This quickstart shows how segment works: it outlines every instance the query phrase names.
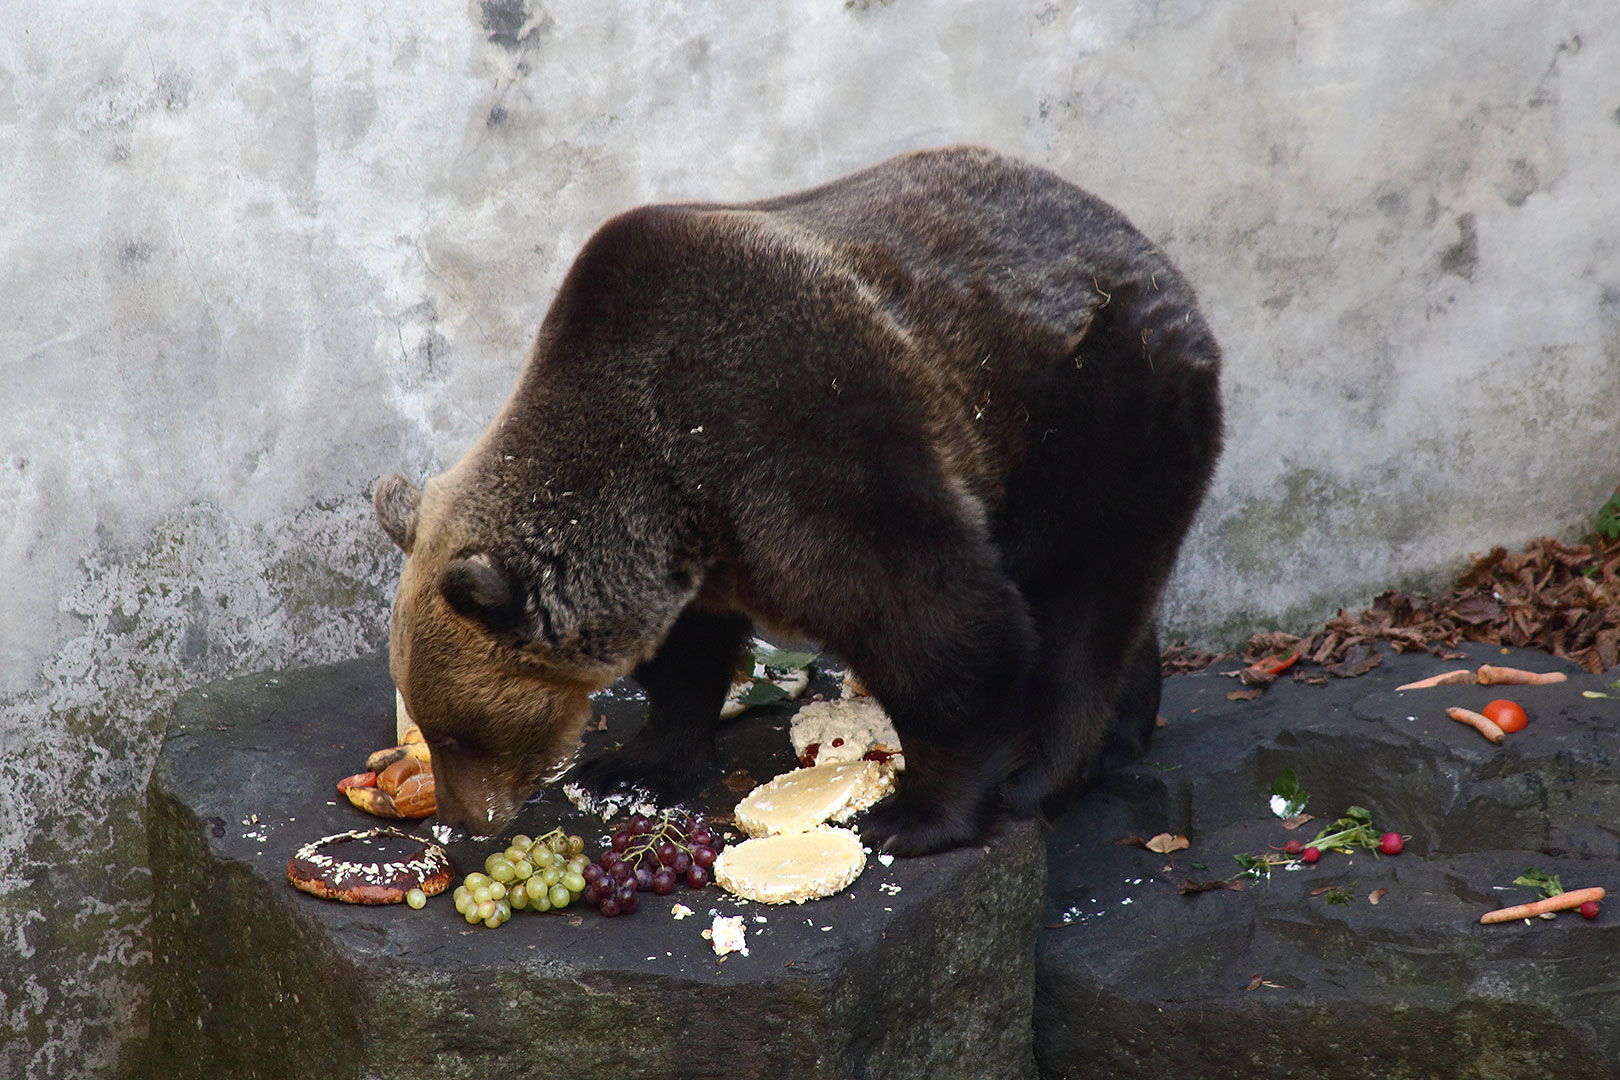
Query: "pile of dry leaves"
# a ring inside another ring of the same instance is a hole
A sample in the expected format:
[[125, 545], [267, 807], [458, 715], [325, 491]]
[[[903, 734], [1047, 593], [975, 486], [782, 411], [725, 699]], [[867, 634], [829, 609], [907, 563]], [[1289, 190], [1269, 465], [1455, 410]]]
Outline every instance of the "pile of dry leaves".
[[[1376, 642], [1387, 642], [1399, 652], [1427, 650], [1445, 658], [1455, 658], [1452, 648], [1464, 640], [1538, 649], [1573, 660], [1591, 673], [1603, 672], [1620, 664], [1620, 538], [1608, 540], [1594, 534], [1584, 545], [1570, 546], [1548, 536], [1532, 540], [1523, 552], [1509, 555], [1502, 546], [1475, 560], [1451, 590], [1433, 598], [1393, 590], [1379, 595], [1370, 608], [1353, 617], [1343, 611], [1308, 638], [1272, 631], [1252, 636], [1240, 657], [1251, 666], [1242, 673], [1244, 683], [1259, 690], [1272, 681], [1298, 656], [1294, 679], [1323, 683], [1328, 675], [1352, 678], [1379, 664]], [[1193, 650], [1183, 643], [1164, 650], [1161, 667], [1165, 675], [1201, 670], [1211, 663], [1241, 655]]]

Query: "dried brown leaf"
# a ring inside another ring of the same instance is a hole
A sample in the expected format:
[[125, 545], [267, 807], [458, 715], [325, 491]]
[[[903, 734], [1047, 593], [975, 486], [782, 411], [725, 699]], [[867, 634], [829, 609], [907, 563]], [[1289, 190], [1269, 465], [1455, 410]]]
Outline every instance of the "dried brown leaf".
[[1156, 853], [1168, 855], [1173, 852], [1190, 848], [1190, 842], [1185, 836], [1162, 833], [1156, 835], [1147, 841], [1144, 846], [1148, 850]]
[[1236, 701], [1251, 701], [1257, 699], [1263, 695], [1264, 691], [1257, 688], [1247, 688], [1228, 692], [1225, 696], [1227, 700]]
[[1387, 888], [1380, 887], [1373, 890], [1369, 893], [1368, 898], [1369, 903], [1376, 906], [1380, 901], [1388, 892]]
[[1380, 663], [1382, 658], [1370, 641], [1363, 640], [1352, 645], [1342, 662], [1324, 665], [1328, 673], [1336, 677], [1345, 678], [1355, 677], [1364, 674]]
[[1449, 612], [1453, 617], [1471, 625], [1477, 625], [1498, 619], [1501, 614], [1501, 606], [1493, 598], [1476, 594], [1463, 598], [1450, 606]]

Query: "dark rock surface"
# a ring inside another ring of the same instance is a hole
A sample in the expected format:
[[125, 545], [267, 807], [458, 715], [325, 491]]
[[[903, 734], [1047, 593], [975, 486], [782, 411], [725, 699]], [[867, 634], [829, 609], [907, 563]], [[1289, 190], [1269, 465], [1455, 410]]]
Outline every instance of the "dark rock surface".
[[[1049, 906], [1038, 950], [1036, 1049], [1043, 1076], [1055, 1078], [1193, 1077], [1518, 1079], [1559, 1075], [1609, 1080], [1620, 1067], [1620, 690], [1568, 663], [1541, 654], [1470, 645], [1468, 661], [1390, 654], [1368, 675], [1312, 687], [1283, 678], [1256, 702], [1228, 702], [1235, 665], [1167, 680], [1162, 713], [1168, 718], [1145, 762], [1116, 773], [1062, 818], [1049, 838]], [[1182, 881], [1226, 878], [1240, 871], [1232, 855], [1312, 837], [1353, 803], [1370, 809], [1376, 826], [1411, 836], [1398, 857], [1328, 854], [1314, 868], [1279, 870], [1242, 890], [1178, 894]], [[1512, 881], [1531, 866], [1559, 875], [1565, 888], [1604, 886], [1611, 897], [1595, 923], [1568, 912], [1550, 920], [1481, 926], [1483, 912], [1539, 896]], [[1569, 683], [1538, 687], [1455, 686], [1395, 693], [1401, 682], [1483, 662], [1569, 672]], [[1443, 714], [1448, 704], [1476, 708], [1501, 696], [1525, 706], [1531, 724], [1499, 748]], [[1317, 819], [1289, 833], [1267, 808], [1271, 783], [1292, 768]], [[1116, 837], [1183, 833], [1192, 845], [1170, 858], [1114, 842]], [[1343, 888], [1348, 904], [1328, 903], [1327, 887]], [[1583, 698], [1586, 689], [1614, 694], [1612, 699]]]
[[[219, 683], [187, 696], [176, 706], [147, 796], [155, 902], [151, 1077], [186, 1077], [446, 1077], [539, 1075], [712, 1077], [1030, 1077], [1035, 1072], [1030, 1038], [1035, 942], [1044, 877], [1043, 851], [1034, 825], [1009, 828], [992, 846], [884, 866], [875, 859], [848, 893], [804, 906], [744, 904], [713, 888], [643, 898], [638, 913], [609, 920], [582, 906], [557, 915], [520, 912], [498, 930], [465, 924], [445, 893], [418, 913], [402, 905], [366, 908], [319, 900], [289, 887], [283, 873], [290, 853], [309, 839], [378, 823], [335, 797], [335, 780], [360, 769], [369, 751], [393, 743], [393, 698], [384, 657], [349, 664]], [[793, 766], [783, 709], [736, 724], [722, 738], [722, 753], [748, 771], [708, 793], [714, 809], [727, 809], [748, 786]], [[542, 832], [559, 823], [584, 834], [593, 853], [607, 830], [550, 793], [507, 831]], [[701, 933], [712, 911], [746, 916], [750, 954], [717, 959]], [[644, 707], [624, 694], [599, 700], [610, 724], [597, 742], [628, 733]], [[459, 875], [478, 867], [497, 843], [450, 845]], [[697, 914], [679, 922], [670, 913], [677, 900]]]
[[[324, 903], [292, 890], [281, 877], [288, 853], [307, 839], [373, 822], [333, 797], [332, 783], [392, 737], [391, 691], [382, 659], [209, 686], [178, 705], [149, 796], [156, 901], [152, 1076], [448, 1077], [545, 1068], [560, 1053], [575, 1075], [1013, 1077], [1083, 1078], [1451, 1078], [1620, 1078], [1620, 896], [1592, 923], [1575, 916], [1482, 927], [1482, 912], [1536, 897], [1511, 881], [1530, 866], [1560, 875], [1565, 886], [1620, 889], [1620, 689], [1545, 655], [1475, 646], [1463, 661], [1388, 654], [1369, 675], [1309, 687], [1285, 676], [1258, 701], [1228, 702], [1231, 665], [1166, 681], [1163, 727], [1146, 761], [1115, 773], [1059, 820], [1047, 838], [1046, 929], [1033, 929], [1044, 868], [1033, 828], [1014, 829], [989, 848], [884, 867], [874, 861], [848, 896], [791, 908], [741, 904], [712, 889], [652, 898], [632, 917], [518, 914], [499, 930], [466, 926], [443, 896], [422, 912]], [[1178, 885], [1237, 874], [1234, 856], [1309, 838], [1353, 803], [1410, 840], [1399, 857], [1330, 853], [1314, 868], [1276, 869], [1265, 882], [1180, 896]], [[725, 733], [723, 753], [746, 773], [716, 781], [709, 808], [721, 811], [751, 784], [791, 767], [783, 710], [764, 710]], [[1450, 687], [1395, 693], [1400, 682], [1485, 661], [1569, 673], [1569, 683], [1545, 687]], [[1497, 696], [1520, 701], [1532, 722], [1499, 749], [1443, 715], [1446, 705], [1477, 707]], [[718, 961], [699, 934], [713, 910], [747, 915], [750, 955]], [[1317, 819], [1290, 833], [1267, 807], [1272, 780], [1293, 768]], [[597, 842], [605, 832], [549, 794], [516, 825], [533, 834], [560, 822]], [[643, 703], [623, 692], [600, 699], [611, 740], [637, 724]], [[1169, 859], [1113, 840], [1162, 832], [1186, 834], [1192, 846]], [[495, 846], [463, 843], [450, 849], [463, 873]], [[678, 923], [668, 912], [678, 899], [698, 914]]]

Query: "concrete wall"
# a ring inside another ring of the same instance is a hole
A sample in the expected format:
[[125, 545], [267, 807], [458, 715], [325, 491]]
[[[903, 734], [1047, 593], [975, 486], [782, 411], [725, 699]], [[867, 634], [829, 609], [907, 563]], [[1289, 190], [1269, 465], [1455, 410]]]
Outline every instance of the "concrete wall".
[[801, 187], [908, 148], [954, 141], [983, 142], [1045, 162], [1116, 203], [1165, 246], [1197, 285], [1227, 353], [1230, 450], [1165, 612], [1171, 628], [1211, 641], [1268, 623], [1303, 627], [1393, 582], [1445, 573], [1468, 551], [1577, 527], [1620, 480], [1620, 11], [1611, 0], [1364, 0], [1300, 5], [1279, 0], [1140, 0], [1118, 3], [787, 0], [769, 4], [627, 0], [359, 0], [355, 3], [0, 0], [0, 911], [0, 1075], [107, 1075], [138, 1044], [147, 969], [142, 788], [159, 739], [152, 717], [179, 690], [215, 676], [344, 657], [382, 645], [396, 556], [369, 519], [368, 488], [386, 470], [421, 475], [453, 461], [502, 400], [570, 254], [604, 215], [650, 198], [749, 197]]

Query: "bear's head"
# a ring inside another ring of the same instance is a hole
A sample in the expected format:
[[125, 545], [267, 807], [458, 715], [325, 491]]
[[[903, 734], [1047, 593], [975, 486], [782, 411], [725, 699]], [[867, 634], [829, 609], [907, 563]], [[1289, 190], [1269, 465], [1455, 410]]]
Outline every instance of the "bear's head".
[[456, 480], [450, 474], [429, 480], [421, 492], [399, 475], [379, 480], [373, 500], [382, 527], [407, 555], [394, 605], [390, 639], [390, 670], [410, 716], [421, 729], [431, 752], [439, 820], [477, 835], [494, 835], [513, 817], [541, 782], [570, 763], [590, 713], [589, 695], [610, 683], [614, 672], [588, 663], [582, 664], [546, 645], [553, 628], [536, 585], [526, 580], [497, 550], [474, 535], [478, 527], [455, 509]]

